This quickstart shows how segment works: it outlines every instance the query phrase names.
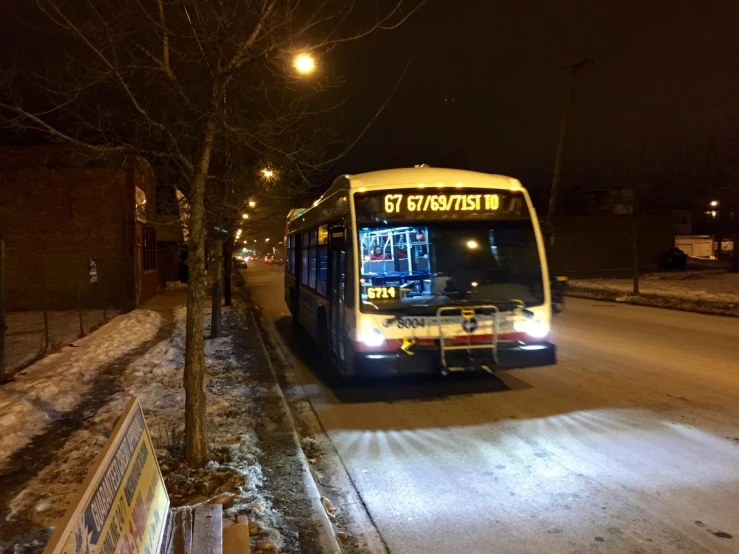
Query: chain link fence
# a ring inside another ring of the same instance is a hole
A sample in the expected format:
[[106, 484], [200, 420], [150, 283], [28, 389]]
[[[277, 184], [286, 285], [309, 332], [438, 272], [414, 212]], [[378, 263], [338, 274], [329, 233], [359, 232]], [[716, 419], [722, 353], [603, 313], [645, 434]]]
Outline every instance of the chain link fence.
[[4, 329], [0, 320], [0, 377], [9, 378], [15, 373], [46, 354], [56, 351], [93, 331], [116, 315], [133, 308], [135, 303], [135, 279], [133, 258], [129, 256], [63, 256], [49, 255], [33, 257], [6, 249], [2, 257], [2, 277], [0, 281], [0, 319], [4, 316]]

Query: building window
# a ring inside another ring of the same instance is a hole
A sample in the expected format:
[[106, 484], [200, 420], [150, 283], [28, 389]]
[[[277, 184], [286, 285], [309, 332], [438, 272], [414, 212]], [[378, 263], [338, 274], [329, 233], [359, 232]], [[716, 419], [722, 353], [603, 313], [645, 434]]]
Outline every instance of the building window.
[[156, 270], [156, 232], [154, 228], [144, 227], [143, 230], [143, 270]]
[[146, 223], [146, 205], [147, 201], [145, 192], [137, 186], [135, 188], [135, 210], [136, 220], [142, 223]]

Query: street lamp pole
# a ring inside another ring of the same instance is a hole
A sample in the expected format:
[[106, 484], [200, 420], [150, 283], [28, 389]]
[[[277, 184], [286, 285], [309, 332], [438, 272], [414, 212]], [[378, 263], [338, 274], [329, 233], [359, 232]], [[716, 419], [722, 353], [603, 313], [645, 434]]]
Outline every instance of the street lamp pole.
[[577, 73], [593, 62], [587, 58], [567, 68], [570, 76], [569, 90], [565, 100], [564, 108], [561, 121], [556, 156], [545, 227], [546, 235], [552, 244], [554, 233], [554, 221], [556, 210], [561, 174], [563, 156], [568, 136], [570, 115], [575, 95]]

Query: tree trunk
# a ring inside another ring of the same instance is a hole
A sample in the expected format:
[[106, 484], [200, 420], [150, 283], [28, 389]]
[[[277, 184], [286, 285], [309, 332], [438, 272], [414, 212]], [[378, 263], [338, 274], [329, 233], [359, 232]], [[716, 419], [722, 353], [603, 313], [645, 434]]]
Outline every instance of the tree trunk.
[[0, 384], [4, 383], [6, 380], [5, 370], [4, 351], [6, 327], [5, 322], [5, 306], [4, 302], [5, 298], [4, 276], [5, 254], [4, 239], [0, 236]]
[[214, 246], [214, 275], [212, 295], [211, 331], [210, 338], [219, 338], [221, 335], [221, 309], [223, 273], [223, 240], [220, 236], [216, 238]]
[[231, 274], [233, 270], [233, 263], [232, 240], [230, 236], [223, 242], [224, 270], [223, 278], [224, 277], [223, 285], [224, 293], [224, 306], [232, 306]]
[[633, 284], [633, 295], [640, 295], [639, 286], [639, 222], [636, 214], [632, 214], [632, 229], [631, 238], [632, 242]]
[[208, 461], [206, 422], [205, 366], [204, 359], [204, 323], [203, 318], [206, 280], [205, 257], [205, 212], [204, 199], [205, 187], [215, 134], [216, 122], [215, 117], [211, 117], [206, 126], [202, 149], [192, 182], [190, 204], [188, 249], [189, 282], [187, 292], [186, 341], [184, 378], [185, 396], [185, 452], [187, 464], [197, 468], [203, 467]]

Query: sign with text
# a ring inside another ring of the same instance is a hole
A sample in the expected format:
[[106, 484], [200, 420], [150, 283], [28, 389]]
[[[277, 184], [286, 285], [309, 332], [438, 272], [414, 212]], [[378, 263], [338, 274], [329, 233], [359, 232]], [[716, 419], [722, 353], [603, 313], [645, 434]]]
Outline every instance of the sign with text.
[[353, 196], [358, 220], [376, 219], [384, 220], [453, 219], [515, 219], [528, 217], [528, 210], [523, 196], [520, 192], [495, 189], [474, 189], [442, 191], [438, 190], [411, 190], [405, 189], [401, 191], [390, 191], [361, 193]]
[[158, 552], [167, 516], [169, 501], [151, 440], [140, 405], [134, 398], [115, 428], [84, 484], [80, 495], [70, 508], [47, 545], [44, 554], [153, 554]]

